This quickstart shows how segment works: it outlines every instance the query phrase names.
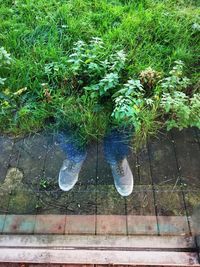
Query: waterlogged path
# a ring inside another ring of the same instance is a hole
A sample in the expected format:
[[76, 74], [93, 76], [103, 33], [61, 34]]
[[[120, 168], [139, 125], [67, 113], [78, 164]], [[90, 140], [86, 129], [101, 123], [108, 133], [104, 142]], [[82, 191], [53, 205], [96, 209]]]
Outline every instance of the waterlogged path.
[[0, 135], [0, 233], [27, 233], [110, 234], [180, 235], [200, 234], [200, 132], [195, 129], [187, 129], [182, 131], [174, 130], [169, 133], [163, 133], [151, 140], [138, 154], [131, 148], [127, 157], [134, 179], [134, 188], [132, 194], [127, 197], [122, 197], [115, 188], [110, 165], [105, 157], [103, 141], [98, 143], [91, 143], [87, 149], [87, 155], [80, 172], [78, 181], [72, 190], [65, 192], [58, 187], [58, 175], [63, 162], [66, 156], [54, 136], [46, 133], [35, 134], [22, 139], [13, 139]]

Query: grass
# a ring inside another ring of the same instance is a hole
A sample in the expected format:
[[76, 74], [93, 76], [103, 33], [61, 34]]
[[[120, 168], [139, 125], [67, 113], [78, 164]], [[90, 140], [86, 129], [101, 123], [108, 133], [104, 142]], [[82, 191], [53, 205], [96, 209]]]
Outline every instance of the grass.
[[[55, 126], [69, 124], [79, 129], [78, 134], [86, 139], [95, 138], [99, 135], [103, 135], [109, 124], [111, 112], [110, 108], [98, 113], [93, 112], [94, 107], [91, 100], [86, 101], [71, 90], [68, 84], [68, 72], [67, 61], [74, 42], [81, 40], [87, 41], [96, 36], [101, 37], [106, 45], [106, 54], [118, 48], [126, 50], [127, 56], [126, 68], [124, 72], [125, 77], [136, 77], [141, 71], [150, 66], [156, 70], [164, 74], [169, 72], [175, 60], [181, 60], [185, 63], [187, 76], [191, 79], [195, 89], [200, 90], [196, 85], [199, 78], [199, 60], [197, 56], [199, 52], [199, 32], [193, 25], [199, 25], [200, 11], [200, 6], [197, 1], [187, 0], [137, 0], [133, 1], [125, 0], [104, 0], [100, 1], [94, 0], [46, 0], [20, 0], [16, 1], [6, 0], [0, 0], [0, 47], [2, 46], [11, 54], [13, 61], [9, 68], [0, 68], [0, 77], [7, 77], [5, 84], [1, 87], [2, 91], [8, 90], [12, 94], [22, 88], [27, 87], [27, 91], [16, 100], [13, 108], [6, 113], [2, 109], [0, 115], [0, 131], [15, 134], [36, 131], [53, 121]], [[145, 126], [148, 130], [152, 123], [147, 122]], [[44, 83], [48, 85], [50, 89], [45, 88]], [[48, 98], [48, 92], [51, 96], [51, 102]]]

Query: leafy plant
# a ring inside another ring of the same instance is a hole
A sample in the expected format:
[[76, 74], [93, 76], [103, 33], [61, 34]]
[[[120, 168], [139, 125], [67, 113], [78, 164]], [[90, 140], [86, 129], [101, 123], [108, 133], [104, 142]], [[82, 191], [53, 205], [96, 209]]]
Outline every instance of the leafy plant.
[[99, 83], [92, 85], [84, 87], [83, 89], [91, 92], [91, 97], [94, 98], [110, 95], [110, 90], [112, 90], [117, 87], [117, 86], [119, 83], [119, 77], [117, 73], [108, 73], [110, 74], [106, 74], [105, 77], [100, 80]]
[[46, 189], [50, 186], [50, 182], [44, 178], [43, 177], [40, 181], [40, 188], [42, 189]]
[[118, 90], [113, 96], [114, 102], [114, 109], [112, 113], [112, 115], [118, 124], [132, 124], [134, 125], [136, 129], [140, 126], [140, 122], [138, 116], [139, 111], [140, 113], [140, 108], [143, 106], [144, 102], [143, 98], [144, 94], [143, 86], [142, 85], [139, 80], [137, 80], [129, 79], [127, 83], [123, 85], [122, 89]]
[[143, 86], [140, 81], [141, 80], [131, 79], [127, 81], [127, 83], [122, 86], [122, 88], [117, 91], [113, 96], [113, 98], [117, 97], [118, 96], [131, 97], [129, 96], [136, 97], [142, 97], [144, 95], [144, 91]]
[[88, 44], [82, 41], [75, 42], [73, 49], [73, 53], [69, 55], [68, 63], [70, 63], [69, 67], [72, 77], [71, 81], [72, 85], [76, 89], [82, 88], [84, 93], [84, 91], [89, 91], [92, 98], [97, 98], [99, 97], [111, 95], [110, 91], [116, 88], [119, 83], [120, 77], [121, 72], [125, 66], [125, 61], [126, 57], [125, 53], [121, 50], [109, 55], [105, 51], [104, 42], [99, 38], [93, 38]]
[[197, 93], [193, 95], [190, 99], [190, 110], [191, 108], [190, 117], [190, 126], [194, 126], [199, 128], [200, 130], [200, 93]]
[[62, 76], [65, 70], [65, 68], [64, 64], [63, 64], [59, 62], [50, 62], [52, 63], [45, 64], [45, 66], [44, 71], [47, 76], [49, 81], [52, 81], [53, 79], [57, 79], [57, 77], [61, 76], [61, 74]]
[[182, 91], [187, 88], [190, 83], [190, 80], [186, 77], [183, 76], [183, 72], [184, 64], [180, 59], [179, 61], [175, 61], [175, 65], [169, 73], [171, 75], [168, 77], [163, 79], [160, 84], [161, 84], [161, 87], [164, 92], [172, 92], [175, 90]]
[[163, 109], [165, 113], [169, 115], [169, 117], [165, 122], [168, 131], [174, 127], [181, 129], [191, 126], [195, 126], [199, 127], [200, 125], [200, 94], [196, 94], [190, 99], [185, 93], [177, 91], [176, 91], [172, 93], [164, 93], [162, 96], [160, 104]]
[[[12, 60], [9, 53], [7, 53], [7, 51], [3, 48], [5, 47], [0, 47], [0, 69], [8, 65], [10, 65]], [[0, 85], [4, 85], [4, 83], [6, 79], [7, 78], [4, 78], [0, 77]]]

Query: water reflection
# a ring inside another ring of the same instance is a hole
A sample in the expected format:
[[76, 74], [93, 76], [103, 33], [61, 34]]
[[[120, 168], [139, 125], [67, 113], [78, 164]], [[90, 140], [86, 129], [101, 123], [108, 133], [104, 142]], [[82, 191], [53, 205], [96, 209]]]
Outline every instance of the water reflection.
[[130, 152], [130, 148], [129, 144], [130, 142], [131, 132], [129, 131], [125, 131], [113, 130], [105, 137], [104, 142], [104, 153], [106, 160], [109, 164], [111, 168], [112, 174], [114, 179], [114, 183], [116, 188], [120, 195], [125, 196], [127, 196], [131, 194], [133, 190], [133, 186], [134, 182], [133, 179], [133, 175], [128, 162], [127, 157]]
[[66, 156], [66, 158], [64, 161], [59, 173], [59, 178], [58, 180], [60, 189], [64, 191], [68, 191], [72, 189], [78, 180], [78, 177], [82, 166], [86, 157], [87, 151], [86, 153], [86, 148], [79, 148], [76, 144], [76, 143], [73, 139], [72, 135], [70, 135], [70, 133], [63, 132], [57, 135], [57, 141]]
[[[127, 196], [131, 194], [133, 190], [134, 181], [132, 172], [128, 162], [127, 157], [130, 152], [130, 148], [129, 144], [131, 139], [132, 134], [132, 130], [118, 130], [114, 129], [105, 136], [104, 140], [104, 155], [107, 162], [110, 166], [114, 180], [115, 186], [119, 194], [123, 196]], [[72, 189], [78, 180], [79, 174], [86, 158], [87, 152], [87, 147], [79, 147], [76, 142], [77, 141], [73, 139], [73, 135], [66, 131], [58, 134], [56, 140], [58, 144], [64, 153], [66, 157], [59, 172], [59, 177], [58, 181], [60, 189], [64, 191], [68, 191]]]

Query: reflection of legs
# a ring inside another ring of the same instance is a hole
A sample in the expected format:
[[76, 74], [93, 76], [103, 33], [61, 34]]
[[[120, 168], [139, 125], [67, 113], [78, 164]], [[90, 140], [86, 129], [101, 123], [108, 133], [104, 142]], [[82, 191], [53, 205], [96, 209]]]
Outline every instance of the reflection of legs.
[[108, 163], [110, 164], [112, 172], [114, 179], [115, 186], [117, 190], [122, 196], [126, 196], [130, 195], [133, 189], [133, 176], [128, 162], [126, 158], [130, 152], [129, 143], [131, 134], [127, 132], [122, 132], [115, 130], [113, 130], [110, 134], [105, 137], [104, 142], [104, 149], [105, 157]]
[[73, 188], [76, 183], [78, 180], [79, 173], [81, 169], [83, 163], [86, 157], [86, 152], [84, 149], [80, 149], [76, 146], [75, 142], [70, 134], [66, 133], [61, 133], [57, 135], [57, 142], [65, 154], [66, 155], [66, 159], [64, 161], [59, 173], [59, 187], [64, 191], [68, 191]]

